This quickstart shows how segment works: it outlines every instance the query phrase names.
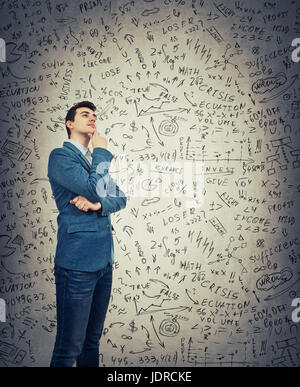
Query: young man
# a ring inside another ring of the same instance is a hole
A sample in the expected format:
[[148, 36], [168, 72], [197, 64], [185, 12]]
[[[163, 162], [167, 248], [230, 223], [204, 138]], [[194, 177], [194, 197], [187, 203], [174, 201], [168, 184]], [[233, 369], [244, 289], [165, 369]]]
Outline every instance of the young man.
[[[69, 140], [65, 141], [62, 148], [56, 148], [50, 153], [48, 165], [48, 176], [59, 213], [57, 220], [58, 226], [57, 244], [55, 258], [55, 270], [57, 314], [57, 332], [50, 367], [72, 367], [76, 361], [77, 367], [97, 367], [99, 363], [99, 343], [110, 298], [112, 281], [113, 247], [112, 227], [110, 218], [110, 214], [126, 207], [126, 199], [124, 194], [109, 175], [109, 167], [113, 156], [107, 149], [107, 140], [97, 134], [95, 105], [88, 101], [84, 101], [73, 106], [68, 112], [65, 119]], [[87, 147], [91, 141], [93, 149], [92, 155]]]

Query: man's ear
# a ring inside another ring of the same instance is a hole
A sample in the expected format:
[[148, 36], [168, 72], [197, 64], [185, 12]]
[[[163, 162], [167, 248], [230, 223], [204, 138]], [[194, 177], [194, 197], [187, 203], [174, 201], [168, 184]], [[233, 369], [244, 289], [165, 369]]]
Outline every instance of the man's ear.
[[71, 120], [67, 120], [69, 121], [66, 121], [66, 125], [69, 129], [73, 129], [73, 122]]

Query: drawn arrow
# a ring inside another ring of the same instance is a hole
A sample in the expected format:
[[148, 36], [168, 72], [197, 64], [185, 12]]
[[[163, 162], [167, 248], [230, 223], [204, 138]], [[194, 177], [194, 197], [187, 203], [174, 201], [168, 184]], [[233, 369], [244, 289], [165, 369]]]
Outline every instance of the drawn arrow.
[[139, 314], [137, 304], [136, 297], [133, 298], [133, 299], [135, 306], [136, 311], [136, 315], [138, 315]]
[[150, 149], [152, 147], [150, 146], [145, 146], [144, 148], [140, 149], [132, 149], [129, 151], [134, 152], [141, 152], [147, 149]]
[[197, 104], [192, 102], [188, 99], [188, 95], [185, 91], [184, 94], [184, 96], [189, 103], [194, 107], [198, 106], [197, 105]]
[[167, 284], [160, 280], [156, 279], [150, 279], [151, 282], [158, 283], [164, 287], [168, 289], [169, 289], [169, 286]]
[[117, 345], [113, 343], [109, 338], [107, 341], [107, 343], [110, 343], [111, 344], [113, 348], [117, 348]]
[[154, 125], [154, 120], [152, 116], [150, 119], [150, 120], [155, 134], [158, 139], [159, 144], [162, 146], [164, 146], [164, 142], [160, 139], [158, 135]]
[[[136, 314], [139, 315], [153, 313], [159, 312], [172, 311], [183, 312], [181, 311], [187, 310], [190, 312], [192, 309], [192, 307], [181, 306], [179, 307], [169, 308], [165, 308], [155, 309], [149, 310], [141, 308], [139, 312]], [[155, 305], [150, 305], [153, 306]]]
[[143, 292], [142, 290], [142, 294], [149, 298], [155, 298], [156, 299], [161, 297], [161, 294], [156, 295], [152, 296], [147, 295], [144, 290]]
[[147, 341], [146, 339], [146, 344], [148, 349], [152, 349], [150, 348], [154, 345], [153, 344], [150, 338], [150, 333], [144, 325], [141, 326], [142, 330], [145, 329], [146, 333]]
[[165, 348], [165, 346], [164, 342], [162, 342], [155, 328], [154, 323], [154, 319], [152, 315], [150, 317], [150, 321], [151, 323], [155, 334], [158, 339], [160, 345], [164, 348]]
[[144, 350], [140, 351], [134, 351], [132, 350], [128, 352], [131, 354], [138, 354], [151, 350], [151, 348], [144, 348]]
[[114, 322], [116, 323], [111, 323], [109, 326], [109, 328], [111, 328], [115, 326], [116, 325], [120, 325], [121, 327], [125, 325], [125, 323], [119, 322]]
[[47, 178], [34, 178], [36, 179], [32, 180], [30, 184], [35, 184], [41, 181], [48, 181], [49, 183], [49, 179]]
[[159, 107], [151, 106], [147, 109], [146, 110], [142, 109], [139, 112], [138, 109], [136, 101], [134, 101], [136, 112], [138, 117], [153, 114], [165, 113], [172, 112], [176, 112], [179, 114], [184, 112], [189, 113], [190, 111], [190, 109], [185, 108], [165, 109], [162, 108], [163, 105], [169, 103], [169, 101], [163, 101]]
[[187, 293], [188, 298], [190, 298], [190, 299], [195, 305], [199, 305], [199, 301], [198, 300], [194, 301], [196, 300], [193, 300], [188, 291], [188, 289], [185, 289], [186, 295]]
[[147, 339], [150, 339], [150, 334], [146, 327], [143, 325], [142, 324], [141, 328], [146, 330], [146, 333]]

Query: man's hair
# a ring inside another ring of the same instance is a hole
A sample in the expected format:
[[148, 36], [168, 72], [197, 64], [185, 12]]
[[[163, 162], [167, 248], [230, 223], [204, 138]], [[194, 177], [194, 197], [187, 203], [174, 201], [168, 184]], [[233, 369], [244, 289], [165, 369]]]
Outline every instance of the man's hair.
[[[91, 102], [87, 101], [83, 101], [74, 105], [69, 109], [65, 118], [65, 123], [70, 120], [71, 121], [73, 122], [75, 118], [76, 111], [77, 109], [82, 107], [86, 107], [94, 111], [96, 110], [96, 106]], [[71, 130], [66, 126], [67, 131], [68, 135], [68, 138], [70, 138], [71, 132]]]

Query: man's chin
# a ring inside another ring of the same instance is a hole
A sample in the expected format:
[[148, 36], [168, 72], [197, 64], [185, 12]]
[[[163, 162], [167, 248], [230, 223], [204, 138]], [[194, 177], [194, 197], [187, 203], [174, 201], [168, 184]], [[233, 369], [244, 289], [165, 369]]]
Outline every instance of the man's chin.
[[86, 137], [87, 136], [90, 134], [93, 135], [95, 131], [96, 130], [92, 130], [90, 129], [86, 131], [83, 133]]

